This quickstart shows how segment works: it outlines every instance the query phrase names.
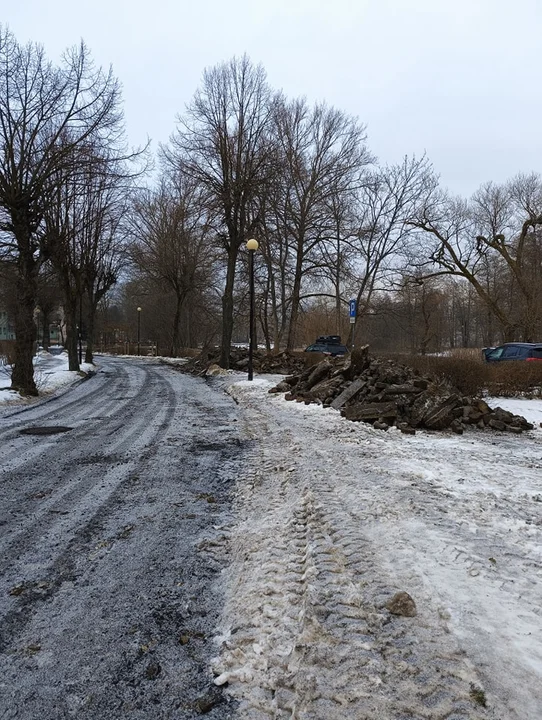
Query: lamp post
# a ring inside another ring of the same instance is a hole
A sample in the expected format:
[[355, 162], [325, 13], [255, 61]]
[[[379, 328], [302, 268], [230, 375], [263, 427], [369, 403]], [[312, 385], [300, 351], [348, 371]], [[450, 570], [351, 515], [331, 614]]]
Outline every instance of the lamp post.
[[83, 355], [82, 350], [82, 294], [79, 297], [79, 314], [78, 337], [78, 356], [79, 364], [81, 364]]
[[137, 355], [140, 356], [140, 339], [141, 317], [141, 307], [137, 307], [138, 319], [137, 340]]
[[250, 239], [246, 244], [247, 249], [249, 252], [249, 277], [250, 299], [249, 337], [249, 353], [248, 376], [249, 381], [253, 381], [253, 358], [255, 329], [254, 326], [254, 265], [254, 254], [258, 247], [258, 242], [254, 239]]

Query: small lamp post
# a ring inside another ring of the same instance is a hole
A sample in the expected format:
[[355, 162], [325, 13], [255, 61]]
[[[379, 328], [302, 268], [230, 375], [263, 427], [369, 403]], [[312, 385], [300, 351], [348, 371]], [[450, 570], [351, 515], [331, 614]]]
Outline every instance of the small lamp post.
[[254, 340], [255, 333], [254, 330], [254, 294], [254, 254], [259, 245], [256, 239], [250, 239], [246, 244], [247, 249], [249, 252], [249, 277], [250, 299], [249, 337], [249, 352], [248, 375], [248, 380], [253, 381], [253, 362]]
[[140, 339], [141, 335], [140, 331], [141, 327], [141, 307], [137, 307], [138, 319], [137, 340], [137, 355], [140, 356]]
[[82, 313], [82, 294], [79, 297], [79, 314], [78, 337], [78, 356], [79, 364], [81, 364], [83, 359], [82, 344], [82, 328], [83, 324]]

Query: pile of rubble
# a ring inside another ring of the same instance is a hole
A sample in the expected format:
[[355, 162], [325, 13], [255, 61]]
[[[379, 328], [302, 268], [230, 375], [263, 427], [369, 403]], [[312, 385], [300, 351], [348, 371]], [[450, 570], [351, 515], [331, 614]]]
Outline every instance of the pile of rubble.
[[449, 429], [461, 435], [468, 426], [520, 433], [534, 427], [523, 418], [499, 408], [491, 409], [483, 399], [465, 397], [449, 384], [443, 381], [420, 376], [416, 371], [389, 360], [382, 360], [371, 357], [366, 346], [341, 359], [326, 358], [318, 364], [290, 376], [269, 391], [273, 393], [286, 392], [285, 399], [307, 403], [318, 403], [340, 410], [342, 416], [350, 420], [371, 423], [375, 428], [385, 430], [394, 425], [405, 433], [414, 434], [417, 427], [435, 430]]
[[[254, 351], [253, 358], [253, 372], [258, 373], [278, 374], [287, 375], [301, 372], [306, 366], [307, 360], [302, 353], [290, 353], [285, 351], [277, 354], [271, 354], [259, 349]], [[198, 356], [189, 360], [177, 369], [184, 372], [205, 377], [211, 367], [217, 365], [220, 359], [220, 352], [215, 349], [209, 351], [204, 351]], [[232, 348], [230, 352], [230, 368], [239, 371], [247, 370], [249, 361], [247, 348]]]

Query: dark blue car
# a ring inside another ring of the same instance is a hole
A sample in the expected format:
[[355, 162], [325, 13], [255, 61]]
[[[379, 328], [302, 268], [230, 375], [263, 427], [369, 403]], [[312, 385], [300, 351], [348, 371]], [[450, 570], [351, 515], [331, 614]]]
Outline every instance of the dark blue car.
[[318, 352], [334, 356], [347, 354], [348, 350], [346, 346], [342, 344], [340, 336], [334, 335], [328, 336], [319, 336], [314, 344], [309, 345], [305, 350], [305, 352]]
[[486, 348], [482, 349], [483, 359], [487, 362], [494, 362], [518, 360], [523, 361], [542, 361], [542, 343], [533, 343], [511, 342], [499, 346]]

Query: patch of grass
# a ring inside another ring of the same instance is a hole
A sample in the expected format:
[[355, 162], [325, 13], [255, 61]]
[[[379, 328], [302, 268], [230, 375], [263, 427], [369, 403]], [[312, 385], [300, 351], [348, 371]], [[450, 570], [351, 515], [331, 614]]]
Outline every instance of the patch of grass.
[[487, 701], [485, 693], [482, 689], [471, 683], [470, 688], [470, 692], [469, 694], [472, 700], [479, 705], [485, 708], [487, 707]]

